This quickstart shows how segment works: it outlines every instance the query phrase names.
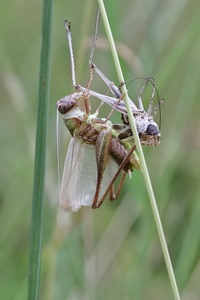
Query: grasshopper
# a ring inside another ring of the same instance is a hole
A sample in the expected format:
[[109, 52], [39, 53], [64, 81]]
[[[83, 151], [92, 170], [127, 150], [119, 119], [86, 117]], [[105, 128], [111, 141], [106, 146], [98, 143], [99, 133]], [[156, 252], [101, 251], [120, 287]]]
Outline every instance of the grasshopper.
[[[90, 64], [91, 75], [94, 70], [106, 84], [112, 93], [112, 97], [89, 90], [92, 74], [87, 88], [81, 86], [76, 84], [74, 58], [73, 53], [71, 31], [71, 23], [65, 20], [64, 24], [66, 29], [70, 53], [72, 77], [72, 82], [76, 90], [76, 92], [63, 98], [57, 102], [57, 109], [64, 117], [64, 122], [72, 136], [65, 161], [60, 193], [60, 204], [63, 209], [67, 211], [76, 211], [82, 206], [92, 206], [92, 208], [98, 208], [110, 192], [110, 200], [116, 199], [120, 192], [127, 173], [131, 173], [135, 169], [140, 169], [139, 161], [135, 150], [134, 139], [129, 125], [126, 108], [123, 99], [123, 95], [118, 87], [113, 84], [91, 61]], [[131, 99], [129, 99], [136, 124], [138, 133], [142, 144], [151, 145], [157, 145], [160, 141], [160, 133], [158, 125], [154, 122], [152, 113], [154, 112], [153, 103], [154, 95], [156, 90], [154, 82], [149, 78], [141, 90], [138, 96], [138, 108]], [[113, 124], [108, 118], [98, 118], [99, 109], [92, 115], [89, 98], [92, 96], [111, 106], [112, 110], [109, 116], [116, 108], [122, 115], [123, 124]], [[153, 87], [151, 100], [147, 112], [144, 111], [141, 96], [149, 80]], [[122, 175], [116, 193], [114, 193], [114, 184], [121, 173]], [[82, 103], [84, 103], [85, 110], [79, 109]]]
[[[117, 133], [113, 128], [111, 121], [106, 119], [98, 118], [98, 110], [93, 114], [87, 113], [81, 110], [79, 106], [87, 95], [79, 92], [65, 97], [57, 102], [57, 107], [59, 112], [64, 115], [64, 122], [72, 136], [65, 161], [61, 186], [60, 195], [60, 206], [66, 211], [76, 211], [82, 206], [92, 206], [92, 208], [98, 208], [102, 204], [108, 193], [110, 193], [110, 200], [115, 200], [119, 194], [125, 178], [126, 174], [131, 172], [135, 169], [140, 169], [139, 160], [135, 151], [135, 146], [127, 142], [120, 141], [117, 137]], [[121, 172], [122, 174], [116, 193], [114, 193], [114, 183]]]
[[[157, 124], [153, 119], [153, 115], [157, 107], [153, 107], [154, 96], [156, 91], [155, 82], [154, 78], [148, 77], [145, 83], [140, 91], [138, 95], [138, 108], [133, 101], [129, 97], [129, 101], [135, 121], [138, 134], [139, 135], [141, 144], [146, 145], [150, 145], [157, 146], [160, 142], [160, 138], [161, 136], [159, 128]], [[118, 134], [119, 139], [124, 139], [127, 141], [135, 141], [129, 124], [126, 107], [123, 99], [123, 95], [118, 87], [116, 86], [92, 63], [90, 67], [95, 71], [106, 84], [112, 93], [114, 97], [107, 96], [85, 88], [80, 85], [75, 86], [77, 91], [84, 92], [88, 91], [88, 94], [97, 98], [106, 103], [117, 110], [122, 114], [122, 120], [124, 124], [116, 125], [113, 127], [117, 130], [121, 132]], [[145, 88], [149, 82], [151, 83], [153, 88], [151, 97], [147, 113], [144, 109], [141, 96]]]
[[[127, 109], [123, 100], [123, 94], [120, 90], [120, 87], [118, 87], [105, 76], [95, 65], [92, 61], [95, 45], [96, 37], [93, 40], [93, 44], [90, 57], [90, 68], [91, 72], [95, 71], [98, 75], [105, 83], [109, 89], [113, 97], [93, 91], [78, 84], [76, 84], [75, 75], [75, 68], [73, 52], [72, 44], [71, 29], [71, 23], [65, 20], [64, 24], [67, 32], [68, 41], [70, 52], [71, 63], [72, 77], [72, 82], [77, 92], [87, 93], [87, 94], [96, 98], [109, 105], [114, 109], [118, 110], [122, 115], [122, 120], [124, 124], [117, 125], [116, 128], [118, 131], [122, 130], [119, 134], [119, 139], [125, 139], [129, 141], [135, 141], [129, 124], [127, 113]], [[140, 138], [141, 144], [157, 146], [160, 142], [161, 135], [159, 127], [154, 120], [154, 113], [158, 107], [160, 113], [160, 104], [163, 100], [159, 101], [159, 106], [153, 107], [155, 92], [158, 94], [155, 83], [155, 79], [152, 77], [148, 77], [145, 83], [141, 89], [139, 93], [137, 98], [138, 106], [129, 97], [129, 102], [132, 110], [138, 133]], [[152, 93], [151, 97], [147, 111], [145, 111], [142, 101], [142, 94], [149, 82], [152, 86]], [[99, 22], [96, 22], [95, 37], [98, 31], [97, 29]]]

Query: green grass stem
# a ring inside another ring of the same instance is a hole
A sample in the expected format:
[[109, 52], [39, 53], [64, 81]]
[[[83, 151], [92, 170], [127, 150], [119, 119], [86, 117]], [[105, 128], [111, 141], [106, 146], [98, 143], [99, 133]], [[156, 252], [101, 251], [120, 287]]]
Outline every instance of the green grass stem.
[[[132, 113], [130, 105], [128, 100], [128, 96], [126, 86], [125, 84], [122, 86], [124, 94], [124, 101], [126, 106], [131, 127], [134, 136], [135, 142], [140, 159], [141, 166], [146, 186], [148, 192], [153, 214], [157, 229], [161, 245], [171, 284], [174, 296], [174, 299], [179, 300], [180, 298], [178, 289], [169, 253], [165, 237], [157, 206], [156, 201], [151, 182], [146, 163], [137, 131], [134, 119]], [[108, 19], [103, 1], [104, 0], [98, 0], [100, 10], [108, 40], [110, 44], [111, 51], [113, 58], [118, 77], [119, 82], [125, 83], [115, 45]]]
[[50, 80], [50, 54], [52, 29], [53, 1], [51, 0], [43, 0], [42, 27], [42, 42], [40, 62], [39, 92], [38, 105], [37, 126], [35, 150], [34, 182], [33, 185], [32, 214], [31, 234], [30, 249], [29, 274], [28, 283], [28, 300], [39, 299], [40, 267], [41, 262], [42, 242], [43, 209], [44, 203], [44, 196], [45, 174], [46, 150], [47, 124], [48, 124], [48, 104]]

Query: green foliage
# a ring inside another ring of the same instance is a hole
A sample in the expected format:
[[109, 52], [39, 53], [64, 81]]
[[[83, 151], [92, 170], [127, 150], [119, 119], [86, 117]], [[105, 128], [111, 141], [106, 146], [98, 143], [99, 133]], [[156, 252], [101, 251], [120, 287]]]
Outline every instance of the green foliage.
[[[42, 270], [41, 281], [41, 299], [159, 299], [173, 299], [170, 285], [141, 172], [133, 172], [132, 180], [127, 179], [120, 198], [115, 202], [106, 201], [98, 211], [86, 208], [75, 214], [65, 214], [61, 223], [57, 224], [58, 200], [57, 165], [55, 135], [56, 111], [55, 107], [56, 101], [73, 91], [70, 72], [69, 55], [65, 33], [62, 23], [67, 17], [72, 23], [72, 31], [77, 73], [77, 82], [86, 85], [89, 77], [88, 61], [90, 44], [86, 38], [92, 36], [95, 16], [95, 4], [91, 0], [83, 1], [59, 1], [55, 3], [52, 46], [52, 69], [49, 112], [49, 121], [47, 151], [46, 191], [44, 213]], [[200, 76], [199, 57], [199, 4], [197, 0], [187, 1], [136, 1], [126, 0], [122, 1], [105, 1], [108, 15], [118, 49], [124, 75], [127, 83], [137, 77], [155, 76], [160, 96], [166, 99], [162, 106], [162, 144], [156, 148], [144, 148], [145, 154], [172, 260], [178, 285], [183, 299], [198, 299], [200, 294], [199, 281], [199, 264], [200, 238], [199, 231], [199, 165], [200, 161], [198, 136], [200, 132], [199, 80]], [[3, 299], [23, 299], [27, 297], [28, 257], [31, 217], [34, 149], [36, 124], [41, 36], [41, 8], [38, 2], [3, 2], [0, 13], [1, 27], [0, 60], [1, 108], [0, 114], [1, 152], [1, 178], [0, 182], [1, 200], [1, 215], [0, 219], [1, 247], [0, 267], [1, 267], [0, 293]], [[101, 23], [99, 35], [102, 39], [95, 52], [94, 62], [110, 79], [117, 83], [117, 77]], [[100, 92], [106, 92], [106, 88], [96, 76], [92, 84], [94, 89]], [[60, 147], [66, 151], [69, 134], [64, 132], [62, 138], [65, 144]], [[131, 94], [134, 93], [134, 82], [127, 86]], [[115, 121], [119, 121], [119, 116], [115, 114]], [[110, 109], [105, 108], [104, 115]]]
[[43, 3], [42, 26], [42, 42], [40, 60], [39, 88], [37, 122], [37, 126], [35, 148], [35, 155], [34, 174], [33, 189], [32, 212], [31, 230], [30, 239], [29, 269], [28, 288], [28, 300], [34, 300], [39, 299], [40, 281], [41, 258], [42, 252], [43, 217], [44, 197], [45, 178], [46, 158], [46, 141], [48, 122], [48, 103], [50, 84], [50, 62], [51, 44], [53, 11], [52, 0], [44, 0]]

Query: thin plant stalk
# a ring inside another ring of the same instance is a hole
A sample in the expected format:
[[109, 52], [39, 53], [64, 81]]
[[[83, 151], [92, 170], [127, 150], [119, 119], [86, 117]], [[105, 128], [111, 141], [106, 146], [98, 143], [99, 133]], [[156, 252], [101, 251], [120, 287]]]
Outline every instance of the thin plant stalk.
[[28, 300], [39, 299], [40, 275], [41, 256], [42, 248], [42, 237], [43, 215], [44, 194], [45, 176], [46, 150], [47, 122], [48, 124], [48, 104], [50, 80], [50, 54], [52, 30], [53, 4], [53, 0], [43, 0], [42, 27], [42, 42], [40, 62], [39, 92], [38, 103], [37, 128], [36, 136], [35, 153], [34, 180], [33, 187], [32, 210], [31, 236], [30, 247], [29, 271], [28, 284]]
[[114, 41], [108, 19], [103, 0], [98, 0], [99, 7], [103, 21], [108, 40], [110, 44], [111, 51], [113, 58], [118, 77], [119, 82], [123, 82], [122, 89], [123, 94], [124, 92], [124, 101], [126, 106], [130, 124], [133, 133], [136, 146], [140, 159], [141, 166], [146, 186], [148, 192], [153, 214], [157, 229], [162, 249], [169, 277], [175, 300], [179, 300], [180, 297], [172, 265], [167, 245], [159, 214], [154, 193], [151, 182], [146, 163], [137, 131], [130, 105], [128, 100], [128, 96], [126, 87], [125, 82], [121, 68]]

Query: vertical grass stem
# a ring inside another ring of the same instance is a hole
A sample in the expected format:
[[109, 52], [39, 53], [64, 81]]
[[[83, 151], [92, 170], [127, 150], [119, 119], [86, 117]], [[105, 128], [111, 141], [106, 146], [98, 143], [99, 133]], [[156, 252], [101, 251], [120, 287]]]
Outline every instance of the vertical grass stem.
[[[122, 87], [125, 95], [124, 100], [127, 109], [129, 120], [134, 137], [137, 149], [139, 156], [145, 182], [149, 196], [154, 218], [156, 225], [161, 245], [166, 265], [174, 296], [174, 300], [180, 300], [179, 292], [178, 289], [170, 257], [164, 233], [157, 206], [152, 186], [147, 167], [141, 145], [137, 131], [135, 123], [131, 109], [128, 99], [127, 89], [125, 84]], [[103, 0], [98, 0], [98, 2], [105, 29], [110, 45], [111, 51], [113, 58], [118, 77], [119, 82], [125, 83], [119, 60], [111, 30], [108, 19]]]
[[40, 61], [39, 91], [38, 103], [37, 126], [36, 136], [35, 153], [34, 178], [33, 188], [32, 209], [31, 237], [30, 246], [29, 272], [28, 283], [28, 300], [39, 299], [40, 268], [41, 261], [42, 243], [43, 208], [44, 198], [45, 173], [46, 151], [46, 141], [48, 117], [48, 103], [50, 80], [50, 54], [52, 30], [53, 0], [43, 0], [42, 25], [42, 41]]

